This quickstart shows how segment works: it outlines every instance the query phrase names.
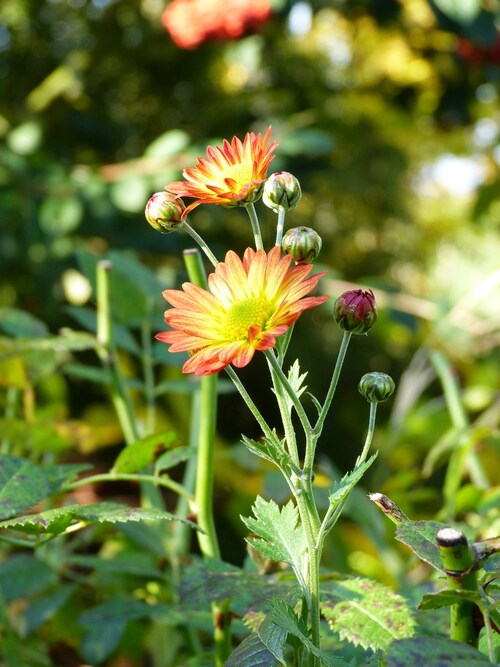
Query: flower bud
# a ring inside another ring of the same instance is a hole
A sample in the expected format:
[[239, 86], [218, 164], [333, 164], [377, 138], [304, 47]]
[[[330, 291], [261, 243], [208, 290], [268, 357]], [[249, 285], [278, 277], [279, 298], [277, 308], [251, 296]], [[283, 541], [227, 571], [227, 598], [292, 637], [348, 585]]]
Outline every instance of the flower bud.
[[322, 240], [315, 230], [304, 226], [289, 229], [285, 234], [282, 243], [282, 249], [285, 254], [290, 254], [296, 263], [312, 263], [319, 253], [322, 246]]
[[163, 234], [171, 233], [182, 224], [182, 215], [186, 207], [180, 197], [165, 191], [154, 193], [146, 205], [145, 214], [146, 219], [153, 228]]
[[263, 199], [264, 204], [278, 214], [280, 209], [287, 211], [296, 207], [301, 198], [301, 189], [300, 184], [297, 178], [288, 172], [278, 172], [271, 175], [264, 184]]
[[395, 389], [395, 384], [392, 378], [387, 374], [379, 372], [372, 372], [364, 375], [361, 379], [358, 386], [359, 392], [370, 402], [378, 403], [387, 400], [393, 393]]
[[372, 290], [365, 291], [361, 289], [346, 291], [334, 302], [334, 316], [336, 321], [343, 330], [357, 334], [362, 334], [367, 332], [373, 325], [377, 318], [377, 309], [374, 295]]

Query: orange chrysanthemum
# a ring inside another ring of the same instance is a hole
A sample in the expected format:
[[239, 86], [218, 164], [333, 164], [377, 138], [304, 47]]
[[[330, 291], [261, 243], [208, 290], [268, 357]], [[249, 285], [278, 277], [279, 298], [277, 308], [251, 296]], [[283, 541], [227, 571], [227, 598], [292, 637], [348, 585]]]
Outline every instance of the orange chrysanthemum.
[[272, 8], [269, 0], [172, 0], [167, 6], [162, 16], [162, 22], [174, 42], [179, 48], [190, 49], [195, 49], [204, 41], [238, 39], [244, 35], [255, 31], [271, 16]]
[[165, 312], [165, 320], [172, 330], [158, 334], [156, 339], [170, 344], [170, 352], [188, 351], [191, 355], [183, 367], [183, 372], [199, 375], [209, 375], [218, 372], [230, 364], [239, 367], [246, 366], [251, 360], [256, 350], [267, 350], [275, 346], [277, 337], [281, 336], [298, 318], [303, 311], [322, 304], [329, 297], [317, 296], [306, 297], [315, 287], [324, 272], [308, 277], [312, 267], [309, 263], [290, 267], [291, 255], [282, 256], [279, 247], [274, 247], [268, 254], [263, 250], [246, 249], [242, 261], [232, 250], [227, 253], [224, 262], [219, 263], [208, 279], [208, 291], [190, 283], [183, 283], [183, 290], [167, 290], [163, 293], [165, 298], [173, 307]]
[[253, 132], [247, 133], [243, 141], [234, 136], [231, 142], [224, 140], [222, 147], [207, 147], [207, 158], [198, 158], [196, 167], [183, 170], [184, 181], [173, 182], [164, 186], [167, 191], [182, 197], [194, 198], [196, 201], [187, 206], [183, 214], [183, 220], [190, 211], [200, 204], [216, 204], [228, 206], [240, 205], [255, 200], [260, 194], [261, 186], [266, 179], [268, 166], [274, 157], [273, 152], [277, 145], [276, 141], [269, 143], [271, 131], [270, 126], [263, 138], [260, 132], [256, 136]]

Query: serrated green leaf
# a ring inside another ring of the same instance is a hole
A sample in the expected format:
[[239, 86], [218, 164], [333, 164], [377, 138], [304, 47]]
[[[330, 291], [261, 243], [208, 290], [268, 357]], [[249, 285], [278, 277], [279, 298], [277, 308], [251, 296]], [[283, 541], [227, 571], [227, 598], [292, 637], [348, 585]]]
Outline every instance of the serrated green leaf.
[[329, 501], [330, 505], [336, 505], [344, 499], [363, 476], [368, 468], [372, 465], [377, 456], [377, 452], [369, 458], [369, 459], [358, 466], [352, 471], [343, 476], [341, 480], [334, 485], [329, 496]]
[[83, 528], [86, 524], [98, 522], [120, 523], [131, 521], [146, 521], [173, 520], [182, 522], [193, 528], [200, 530], [196, 525], [189, 521], [177, 517], [168, 512], [153, 508], [135, 508], [112, 502], [103, 502], [87, 505], [71, 505], [47, 510], [43, 512], [14, 518], [0, 522], [0, 528], [6, 528], [18, 530], [25, 533], [38, 535], [43, 534], [57, 535], [66, 531], [71, 526], [73, 527], [80, 523]]
[[434, 521], [412, 521], [403, 519], [398, 526], [395, 535], [396, 539], [410, 547], [418, 557], [440, 571], [444, 571], [438, 547], [436, 541], [436, 534], [438, 530], [446, 527], [446, 524]]
[[481, 602], [481, 595], [476, 591], [472, 591], [460, 589], [454, 590], [450, 589], [424, 595], [418, 607], [419, 609], [424, 610], [436, 609], [449, 606], [466, 601], [477, 604]]
[[279, 441], [276, 435], [276, 442], [270, 440], [264, 437], [259, 441], [247, 437], [243, 434], [242, 439], [243, 444], [254, 454], [273, 463], [279, 467], [283, 467], [288, 465], [292, 462], [291, 458], [285, 449], [285, 440]]
[[247, 542], [266, 557], [276, 561], [282, 561], [291, 565], [299, 582], [304, 586], [303, 569], [303, 560], [307, 544], [304, 529], [299, 520], [298, 510], [291, 499], [281, 510], [273, 500], [267, 501], [258, 496], [252, 508], [255, 517], [241, 517], [247, 528], [257, 536], [246, 538]]
[[[296, 359], [288, 371], [287, 379], [295, 394], [299, 398], [307, 390], [307, 386], [303, 384], [307, 376], [307, 372], [300, 374], [300, 367], [298, 359]], [[285, 393], [285, 402], [290, 413], [293, 408], [293, 403], [288, 393]]]
[[57, 578], [56, 573], [44, 562], [30, 555], [22, 554], [10, 556], [7, 560], [0, 563], [0, 589], [2, 597], [7, 601], [30, 596], [43, 590], [48, 586], [54, 584]]
[[51, 494], [61, 489], [66, 483], [70, 482], [83, 470], [88, 469], [87, 465], [83, 464], [52, 466], [44, 468], [39, 468], [27, 460], [19, 457], [0, 456], [0, 518], [6, 518], [14, 516], [28, 509]]
[[249, 607], [262, 607], [272, 595], [285, 595], [290, 589], [289, 585], [280, 583], [271, 578], [267, 577], [255, 572], [248, 572], [227, 563], [213, 559], [197, 560], [183, 568], [180, 590], [181, 598], [184, 604], [197, 608], [207, 607], [211, 601], [233, 598], [233, 608], [245, 613]]
[[359, 645], [373, 650], [386, 649], [394, 640], [413, 636], [415, 623], [410, 608], [402, 597], [386, 586], [366, 578], [354, 578], [333, 584], [332, 589], [322, 594], [321, 610], [332, 630], [339, 633], [340, 637], [355, 645]]
[[42, 321], [25, 311], [16, 308], [4, 307], [0, 309], [0, 329], [9, 335], [14, 337], [35, 338], [47, 336], [49, 332], [47, 325]]
[[173, 432], [169, 430], [154, 434], [146, 437], [133, 443], [122, 449], [115, 462], [113, 468], [118, 473], [134, 473], [140, 471], [153, 462], [166, 450], [170, 449], [174, 443], [178, 441], [178, 436]]
[[297, 615], [292, 607], [281, 599], [273, 598], [269, 602], [272, 612], [270, 619], [277, 625], [283, 629], [288, 633], [299, 639], [301, 643], [305, 646], [308, 652], [320, 658], [323, 664], [327, 665], [327, 667], [347, 667], [344, 660], [327, 653], [319, 649], [313, 644], [308, 635], [308, 629], [302, 618]]
[[[245, 638], [235, 650], [224, 664], [224, 667], [258, 667], [275, 667], [286, 664], [283, 660], [278, 659], [267, 647], [263, 642], [257, 633], [253, 633]], [[283, 636], [282, 642], [284, 647], [286, 640], [286, 633], [281, 629], [280, 640]]]
[[411, 665], [425, 665], [425, 667], [484, 667], [491, 664], [486, 657], [471, 646], [440, 637], [414, 637], [393, 642], [388, 649], [386, 656], [386, 667], [407, 667]]

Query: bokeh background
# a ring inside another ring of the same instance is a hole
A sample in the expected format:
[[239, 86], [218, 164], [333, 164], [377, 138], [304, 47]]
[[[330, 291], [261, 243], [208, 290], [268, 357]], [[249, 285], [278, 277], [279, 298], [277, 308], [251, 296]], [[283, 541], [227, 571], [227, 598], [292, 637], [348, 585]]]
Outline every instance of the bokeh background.
[[[500, 9], [497, 0], [253, 0], [3, 0], [0, 8], [0, 328], [7, 338], [23, 334], [11, 321], [18, 308], [45, 323], [46, 333], [57, 334], [61, 327], [92, 328], [88, 315], [94, 304], [89, 270], [96, 258], [113, 254], [121, 267], [113, 296], [133, 337], [140, 338], [141, 311], [134, 311], [133, 274], [138, 261], [155, 275], [159, 289], [152, 296], [153, 332], [163, 329], [161, 290], [185, 280], [182, 251], [193, 243], [184, 233], [161, 236], [146, 224], [143, 213], [147, 198], [205, 153], [207, 145], [271, 126], [279, 147], [271, 170], [288, 170], [300, 179], [304, 199], [287, 217], [287, 226], [314, 226], [324, 240], [317, 268], [330, 270], [321, 288], [333, 298], [350, 286], [373, 287], [380, 307], [379, 321], [367, 337], [355, 337], [321, 446], [319, 486], [352, 466], [363, 440], [368, 407], [357, 391], [359, 376], [372, 369], [391, 373], [399, 387], [394, 401], [381, 407], [376, 446], [382, 449], [368, 488], [389, 494], [414, 518], [434, 516], [443, 506], [442, 485], [450, 452], [457, 443], [449, 436], [452, 420], [427, 351], [440, 350], [449, 361], [462, 390], [473, 443], [494, 483], [499, 411], [500, 235]], [[63, 457], [81, 456], [100, 464], [111, 461], [124, 443], [105, 391], [70, 363], [94, 363], [84, 352], [59, 369], [37, 375], [35, 424], [72, 424], [59, 444]], [[254, 423], [236, 393], [224, 392], [220, 400], [216, 503], [226, 559], [241, 562], [243, 527], [237, 515], [246, 513], [256, 493], [283, 493], [277, 478], [239, 445], [240, 434], [259, 436]], [[290, 354], [300, 356], [312, 392], [322, 397], [327, 387], [341, 336], [331, 317], [331, 302], [299, 321]], [[189, 220], [221, 257], [229, 247], [240, 251], [252, 242], [244, 210], [198, 207]], [[361, 491], [344, 524], [345, 541], [329, 554], [332, 565], [369, 573], [384, 566], [366, 551], [367, 538], [356, 531], [356, 512], [368, 511]], [[482, 525], [493, 498], [469, 480], [466, 467], [454, 515]], [[178, 390], [161, 398], [161, 423], [185, 434], [189, 427], [189, 393]], [[242, 373], [257, 403], [273, 419], [262, 358]], [[156, 370], [159, 381], [183, 382], [178, 365], [166, 355]], [[258, 203], [265, 239], [271, 245], [275, 231], [275, 216]], [[8, 382], [4, 374], [1, 405], [8, 406]], [[124, 345], [123, 364], [135, 372]], [[33, 453], [25, 439], [18, 451]]]

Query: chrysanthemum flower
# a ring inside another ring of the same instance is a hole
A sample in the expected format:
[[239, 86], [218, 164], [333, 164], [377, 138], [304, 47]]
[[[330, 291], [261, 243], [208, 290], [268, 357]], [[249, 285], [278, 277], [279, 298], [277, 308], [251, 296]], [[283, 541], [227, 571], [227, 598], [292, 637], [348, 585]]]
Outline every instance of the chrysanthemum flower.
[[252, 132], [247, 133], [243, 141], [234, 136], [231, 142], [224, 140], [222, 147], [207, 147], [207, 158], [199, 157], [194, 168], [185, 169], [182, 174], [186, 180], [169, 183], [164, 187], [167, 191], [182, 197], [195, 198], [194, 202], [187, 206], [183, 214], [183, 219], [199, 204], [216, 204], [228, 206], [237, 206], [256, 200], [261, 194], [261, 186], [265, 182], [269, 165], [274, 157], [273, 151], [278, 144], [274, 141], [270, 143], [271, 127], [269, 127], [263, 138], [260, 132], [256, 135]]
[[209, 375], [218, 372], [230, 364], [242, 368], [250, 362], [256, 350], [267, 350], [275, 346], [277, 337], [281, 336], [296, 321], [303, 311], [321, 304], [329, 297], [321, 296], [305, 296], [315, 288], [322, 273], [308, 277], [313, 266], [309, 264], [290, 266], [292, 259], [290, 255], [282, 257], [278, 246], [269, 251], [247, 249], [242, 260], [232, 250], [227, 253], [224, 262], [219, 263], [208, 279], [208, 291], [190, 283], [183, 283], [182, 290], [167, 290], [162, 294], [173, 307], [165, 312], [165, 320], [172, 330], [158, 334], [156, 339], [170, 344], [170, 352], [188, 351], [191, 356], [183, 367], [183, 372], [199, 375]]

